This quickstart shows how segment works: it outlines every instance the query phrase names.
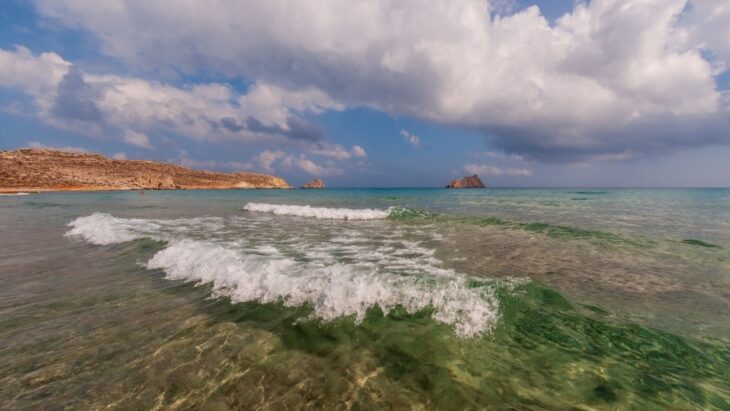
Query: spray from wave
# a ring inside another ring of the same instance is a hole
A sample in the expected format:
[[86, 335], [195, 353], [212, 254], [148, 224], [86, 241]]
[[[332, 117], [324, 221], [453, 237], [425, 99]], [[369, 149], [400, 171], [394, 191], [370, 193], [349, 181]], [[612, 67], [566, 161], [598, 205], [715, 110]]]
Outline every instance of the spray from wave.
[[[67, 236], [80, 236], [89, 242], [101, 245], [120, 243], [142, 238], [166, 241], [168, 246], [155, 254], [144, 266], [150, 269], [162, 269], [168, 279], [211, 285], [214, 296], [230, 298], [232, 302], [256, 301], [261, 303], [280, 302], [287, 306], [310, 306], [313, 318], [325, 320], [351, 316], [358, 322], [363, 320], [368, 309], [377, 306], [387, 314], [398, 305], [411, 314], [430, 308], [434, 320], [453, 326], [458, 335], [466, 337], [478, 335], [491, 329], [499, 318], [499, 306], [493, 283], [482, 281], [477, 285], [467, 277], [439, 266], [440, 262], [432, 256], [433, 252], [404, 239], [398, 243], [408, 249], [384, 246], [373, 249], [337, 238], [325, 243], [300, 243], [295, 253], [284, 250], [285, 244], [273, 242], [246, 247], [223, 238], [216, 238], [215, 233], [231, 232], [231, 227], [224, 227], [222, 219], [206, 218], [170, 220], [128, 219], [96, 213], [70, 222]], [[328, 249], [352, 250], [346, 260], [340, 259], [335, 251], [323, 255]], [[321, 257], [315, 260], [296, 256], [309, 251]], [[239, 220], [232, 219], [227, 223], [234, 224]], [[204, 238], [193, 233], [206, 233]]]

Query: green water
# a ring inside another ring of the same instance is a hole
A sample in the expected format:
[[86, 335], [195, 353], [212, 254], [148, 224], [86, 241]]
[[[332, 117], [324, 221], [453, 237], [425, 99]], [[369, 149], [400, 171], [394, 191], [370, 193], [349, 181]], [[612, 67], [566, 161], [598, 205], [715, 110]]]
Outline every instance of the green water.
[[[135, 193], [62, 193], [0, 198], [0, 408], [229, 409], [730, 409], [730, 190], [383, 190], [147, 192], [143, 197]], [[243, 210], [249, 203], [315, 207], [332, 209], [375, 210], [370, 214], [347, 213], [348, 219], [312, 217], [306, 209]]]

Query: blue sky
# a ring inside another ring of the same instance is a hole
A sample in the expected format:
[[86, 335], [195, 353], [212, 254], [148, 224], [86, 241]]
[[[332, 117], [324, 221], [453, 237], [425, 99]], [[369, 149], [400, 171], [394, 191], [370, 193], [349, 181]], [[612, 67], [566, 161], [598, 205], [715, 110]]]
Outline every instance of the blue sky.
[[491, 186], [728, 186], [730, 179], [730, 94], [730, 6], [719, 0], [594, 1], [550, 0], [490, 1], [466, 0], [422, 2], [380, 0], [347, 7], [336, 1], [191, 2], [183, 6], [171, 0], [118, 0], [112, 3], [87, 0], [3, 1], [0, 15], [0, 150], [36, 146], [92, 151], [121, 158], [169, 161], [196, 168], [226, 171], [247, 170], [277, 174], [297, 185], [319, 176], [331, 187], [374, 186], [441, 186], [453, 178], [476, 173]]

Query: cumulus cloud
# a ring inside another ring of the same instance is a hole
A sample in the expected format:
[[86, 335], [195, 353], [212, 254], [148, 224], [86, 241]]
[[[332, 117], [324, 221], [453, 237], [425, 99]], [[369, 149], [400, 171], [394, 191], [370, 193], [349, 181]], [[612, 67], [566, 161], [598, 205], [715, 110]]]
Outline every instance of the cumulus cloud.
[[112, 155], [112, 158], [116, 160], [127, 160], [128, 158], [125, 152], [117, 152]]
[[303, 154], [298, 155], [300, 156], [288, 155], [281, 161], [282, 167], [292, 170], [299, 170], [304, 172], [313, 176], [326, 176], [339, 175], [343, 172], [341, 169], [334, 167], [327, 167], [320, 165], [308, 158]]
[[354, 158], [362, 158], [366, 157], [366, 153], [364, 149], [357, 145], [348, 150], [339, 145], [331, 145], [320, 143], [309, 148], [308, 153], [328, 158], [324, 165], [320, 164], [309, 158], [304, 153], [296, 155], [287, 153], [281, 150], [264, 150], [254, 157], [253, 160], [262, 170], [269, 172], [274, 172], [275, 170], [300, 171], [316, 176], [326, 176], [341, 175], [343, 170], [337, 166], [338, 162]]
[[695, 44], [711, 53], [715, 61], [715, 66], [718, 72], [723, 72], [730, 68], [730, 3], [724, 0], [692, 0], [689, 4], [691, 11], [680, 18], [680, 25], [684, 30], [682, 40], [687, 44]]
[[47, 100], [52, 102], [57, 92], [58, 85], [68, 72], [71, 65], [57, 54], [52, 52], [35, 55], [26, 48], [21, 46], [16, 46], [14, 51], [0, 49], [0, 86], [8, 87], [23, 90], [34, 96], [45, 94], [50, 95], [51, 99]]
[[[377, 0], [360, 4], [335, 0], [203, 2], [179, 2], [175, 0], [119, 0], [112, 5], [94, 0], [35, 0], [38, 12], [56, 23], [89, 31], [99, 39], [103, 53], [138, 69], [154, 72], [170, 67], [186, 73], [211, 72], [225, 76], [255, 79], [268, 87], [312, 92], [346, 107], [366, 106], [395, 115], [404, 115], [482, 130], [500, 150], [546, 161], [571, 161], [624, 152], [659, 153], [679, 148], [724, 143], [730, 141], [728, 103], [714, 80], [728, 56], [728, 14], [725, 0], [598, 0], [577, 3], [572, 11], [551, 24], [535, 6], [516, 11], [513, 1], [454, 0], [414, 1]], [[223, 122], [231, 110], [218, 109], [220, 129], [245, 127], [246, 121]], [[204, 127], [194, 113], [188, 117], [197, 127]], [[284, 127], [287, 121], [277, 118], [268, 122]], [[714, 54], [718, 62], [709, 62], [702, 53]], [[167, 113], [172, 121], [182, 117]]]
[[410, 144], [415, 147], [418, 147], [420, 144], [420, 137], [409, 132], [410, 131], [404, 130], [400, 130], [400, 134], [404, 139], [404, 140]]
[[257, 155], [255, 159], [259, 165], [263, 170], [269, 171], [273, 171], [273, 166], [275, 162], [284, 157], [287, 154], [280, 150], [268, 151], [270, 150], [265, 150]]
[[339, 145], [320, 144], [308, 150], [312, 154], [326, 157], [330, 157], [339, 160], [345, 160], [354, 157], [362, 158], [367, 156], [365, 151], [360, 145], [355, 145], [349, 150]]
[[20, 47], [15, 50], [0, 50], [0, 86], [15, 88], [29, 95], [38, 109], [38, 116], [49, 124], [85, 133], [98, 134], [103, 130], [116, 130], [124, 142], [144, 148], [151, 148], [148, 137], [140, 131], [131, 131], [129, 127], [150, 132], [172, 133], [201, 141], [214, 141], [225, 139], [280, 141], [299, 140], [314, 142], [324, 138], [321, 127], [300, 117], [300, 113], [320, 113], [325, 110], [340, 109], [340, 105], [320, 91], [307, 87], [292, 91], [258, 81], [244, 94], [237, 94], [227, 84], [214, 83], [177, 87], [139, 78], [85, 73], [55, 53], [33, 54], [25, 48]]
[[355, 157], [359, 158], [363, 158], [367, 157], [367, 153], [366, 153], [365, 149], [358, 145], [354, 145], [351, 150], [352, 155]]
[[145, 134], [136, 132], [131, 130], [125, 130], [123, 137], [124, 142], [141, 148], [149, 149], [153, 148], [148, 138]]
[[504, 175], [515, 176], [532, 176], [532, 171], [528, 169], [524, 168], [508, 168], [504, 169], [496, 166], [484, 164], [468, 164], [464, 166], [464, 170], [470, 174], [474, 174], [494, 176], [500, 176]]

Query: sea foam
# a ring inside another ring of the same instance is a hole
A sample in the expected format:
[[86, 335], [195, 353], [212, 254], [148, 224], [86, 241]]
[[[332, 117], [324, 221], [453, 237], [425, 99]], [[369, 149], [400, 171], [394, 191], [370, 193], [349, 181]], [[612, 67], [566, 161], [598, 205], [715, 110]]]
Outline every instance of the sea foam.
[[147, 222], [146, 220], [126, 219], [116, 218], [110, 215], [102, 213], [95, 213], [88, 216], [77, 218], [67, 225], [72, 228], [64, 235], [69, 236], [81, 236], [88, 241], [94, 244], [101, 245], [106, 245], [130, 241], [145, 237], [141, 230]]
[[244, 210], [248, 211], [272, 213], [278, 215], [285, 215], [326, 219], [361, 220], [366, 220], [383, 219], [388, 217], [392, 211], [392, 208], [386, 209], [358, 209], [336, 208], [314, 207], [306, 205], [302, 206], [298, 205], [281, 205], [261, 203], [249, 203], [244, 206]]
[[212, 285], [215, 296], [227, 296], [234, 302], [257, 301], [261, 303], [280, 302], [287, 306], [310, 305], [315, 318], [330, 320], [345, 316], [353, 316], [357, 322], [362, 321], [368, 309], [377, 305], [386, 313], [399, 306], [412, 313], [428, 308], [433, 308], [433, 320], [453, 325], [458, 335], [471, 336], [485, 331], [496, 321], [498, 314], [498, 305], [490, 287], [468, 288], [463, 277], [442, 278], [437, 281], [432, 278], [403, 277], [343, 264], [320, 266], [299, 263], [289, 258], [271, 258], [243, 254], [223, 246], [202, 241], [183, 240], [172, 243], [165, 249], [155, 254], [146, 266], [151, 269], [163, 269], [167, 274], [167, 278]]
[[[119, 218], [106, 214], [96, 213], [72, 220], [67, 236], [80, 236], [90, 243], [105, 245], [145, 238], [167, 241], [167, 245], [144, 264], [148, 269], [163, 269], [168, 279], [210, 285], [214, 296], [230, 298], [232, 302], [256, 301], [261, 303], [280, 302], [287, 306], [309, 306], [312, 310], [311, 317], [326, 321], [351, 315], [357, 323], [362, 321], [368, 309], [377, 306], [387, 314], [398, 305], [410, 313], [431, 309], [433, 319], [452, 326], [458, 335], [466, 337], [478, 335], [491, 329], [499, 318], [499, 306], [492, 283], [482, 280], [478, 286], [468, 277], [442, 267], [431, 250], [409, 240], [392, 238], [375, 248], [348, 242], [307, 242], [305, 237], [296, 236], [298, 257], [282, 243], [271, 242], [262, 233], [264, 244], [251, 237], [249, 245], [230, 240], [221, 233], [230, 233], [237, 223], [242, 229], [249, 225], [234, 218], [226, 222], [222, 219], [208, 218], [165, 220]], [[311, 251], [318, 258], [307, 258]], [[344, 235], [355, 236], [355, 232], [345, 232]], [[257, 231], [250, 231], [248, 237], [254, 235]]]

